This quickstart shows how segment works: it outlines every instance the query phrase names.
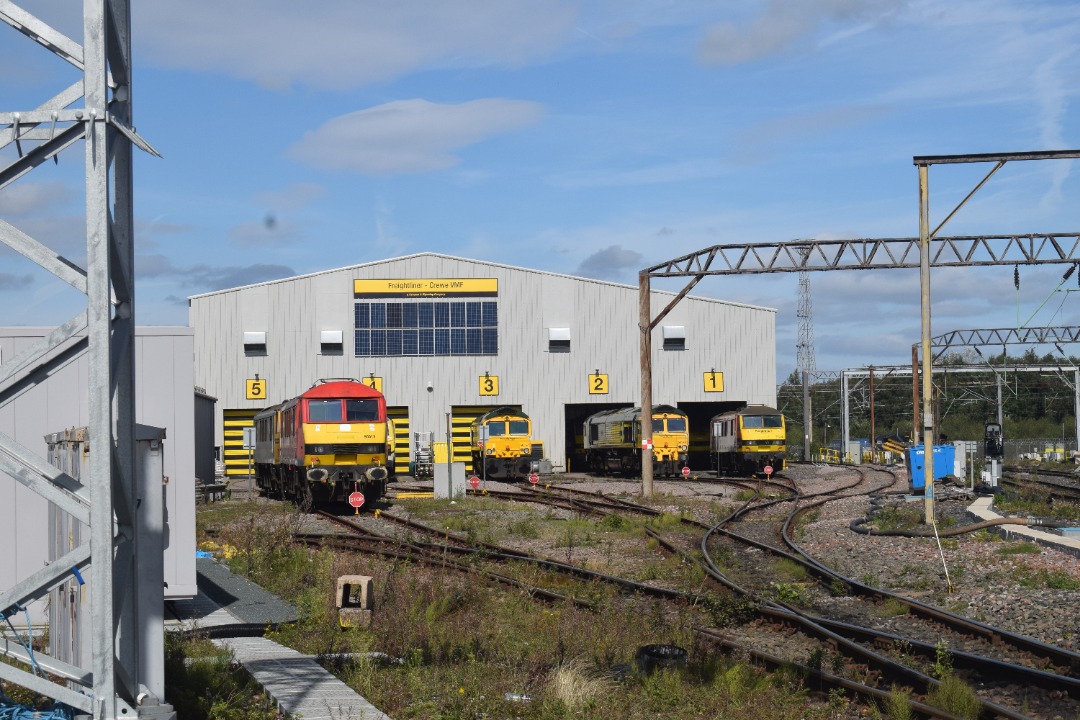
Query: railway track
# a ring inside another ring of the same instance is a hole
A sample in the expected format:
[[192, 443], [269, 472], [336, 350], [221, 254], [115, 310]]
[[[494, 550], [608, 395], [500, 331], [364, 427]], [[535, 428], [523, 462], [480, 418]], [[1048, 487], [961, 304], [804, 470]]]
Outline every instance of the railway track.
[[[858, 684], [863, 697], [872, 698], [894, 684], [911, 688], [919, 699], [933, 692], [944, 664], [978, 689], [984, 717], [1024, 718], [1026, 707], [1058, 707], [1067, 716], [1080, 714], [1080, 683], [1076, 678], [1080, 656], [853, 580], [830, 570], [798, 548], [791, 535], [799, 516], [842, 496], [888, 492], [900, 482], [888, 471], [857, 469], [830, 488], [801, 496], [795, 483], [781, 479], [766, 488], [783, 496], [766, 498], [755, 483], [732, 479], [733, 486], [757, 491], [753, 499], [712, 525], [684, 517], [681, 522], [699, 531], [700, 547], [695, 549], [683, 532], [672, 538], [651, 530], [648, 534], [662, 549], [707, 566], [718, 591], [747, 599], [754, 606], [753, 624], [699, 629], [700, 635], [725, 647], [798, 665], [821, 682]], [[509, 575], [477, 568], [477, 563], [528, 563], [546, 574], [570, 576], [578, 581], [610, 583], [627, 594], [661, 601], [700, 602], [699, 595], [683, 589], [650, 585], [596, 572], [513, 549], [472, 541], [459, 535], [384, 513], [379, 520], [397, 525], [414, 536], [407, 549], [413, 559], [448, 566], [448, 558], [469, 558], [454, 567], [525, 591], [537, 599], [586, 603], [570, 594], [556, 593], [538, 585], [526, 585]], [[488, 496], [546, 505], [582, 515], [632, 514], [651, 519], [661, 514], [656, 509], [604, 494], [560, 487], [487, 492]], [[782, 581], [763, 572], [765, 555], [787, 568], [800, 567], [808, 579], [796, 582]], [[886, 615], [880, 608], [906, 607], [901, 620], [890, 619], [889, 628], [875, 627]], [[389, 534], [364, 540], [384, 548], [397, 542]], [[723, 570], [712, 559], [716, 554], [725, 557]], [[1025, 697], [1018, 708], [1008, 703], [1016, 697]], [[789, 596], [777, 597], [777, 587], [785, 587]], [[357, 536], [374, 534], [358, 526]], [[738, 560], [728, 568], [729, 554]]]

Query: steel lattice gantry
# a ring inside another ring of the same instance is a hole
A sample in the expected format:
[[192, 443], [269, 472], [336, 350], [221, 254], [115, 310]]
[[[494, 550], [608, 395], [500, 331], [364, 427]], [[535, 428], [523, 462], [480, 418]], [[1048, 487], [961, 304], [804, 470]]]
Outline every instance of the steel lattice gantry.
[[[837, 240], [802, 239], [778, 242], [715, 245], [647, 268], [639, 272], [639, 314], [642, 408], [652, 405], [651, 332], [667, 313], [705, 276], [787, 272], [916, 268], [920, 269], [923, 311], [924, 363], [929, 363], [929, 269], [933, 267], [956, 267], [1066, 263], [1080, 261], [1080, 232], [938, 237], [937, 233], [998, 169], [1008, 161], [1080, 158], [1080, 150], [1040, 152], [918, 157], [912, 158], [919, 171], [919, 237]], [[928, 169], [932, 164], [995, 162], [995, 166], [932, 233], [929, 226]], [[650, 284], [653, 277], [690, 277], [690, 282], [658, 315], [651, 319]], [[646, 452], [642, 454], [643, 495], [652, 496], [652, 461]], [[643, 412], [642, 443], [651, 443], [651, 426]], [[924, 410], [924, 436], [932, 439], [932, 415]], [[932, 473], [932, 453], [927, 453], [926, 474]], [[925, 367], [924, 376], [929, 383], [930, 367]]]
[[[87, 296], [86, 308], [34, 345], [0, 365], [0, 406], [34, 387], [82, 354], [88, 358], [88, 431], [98, 451], [90, 453], [86, 476], [76, 480], [5, 435], [0, 435], [0, 469], [88, 527], [90, 540], [0, 594], [0, 607], [5, 613], [43, 597], [74, 574], [90, 577], [92, 664], [89, 672], [38, 652], [34, 656], [42, 669], [68, 683], [61, 684], [0, 662], [0, 677], [58, 701], [97, 719], [171, 716], [171, 709], [147, 690], [148, 678], [139, 676], [140, 629], [137, 593], [140, 566], [136, 535], [134, 380], [134, 253], [132, 194], [132, 144], [157, 155], [132, 129], [130, 0], [83, 0], [83, 44], [75, 42], [8, 0], [0, 0], [0, 20], [73, 66], [81, 78], [34, 108], [0, 113], [0, 148], [14, 148], [15, 159], [0, 169], [0, 192], [79, 141], [85, 141], [86, 265], [84, 269], [0, 218], [0, 241]], [[28, 662], [20, 646], [9, 641], [0, 646], [5, 656]]]

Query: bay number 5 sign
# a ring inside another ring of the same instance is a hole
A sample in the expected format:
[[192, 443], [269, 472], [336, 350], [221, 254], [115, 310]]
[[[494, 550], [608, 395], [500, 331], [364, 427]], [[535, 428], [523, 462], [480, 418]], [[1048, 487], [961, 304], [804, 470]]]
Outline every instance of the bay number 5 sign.
[[246, 399], [262, 400], [266, 398], [266, 380], [257, 378], [253, 379], [246, 379]]

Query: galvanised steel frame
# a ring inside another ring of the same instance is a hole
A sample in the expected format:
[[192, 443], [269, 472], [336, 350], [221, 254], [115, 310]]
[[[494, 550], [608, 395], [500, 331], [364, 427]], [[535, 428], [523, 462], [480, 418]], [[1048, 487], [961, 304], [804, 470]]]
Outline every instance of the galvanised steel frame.
[[[132, 129], [130, 0], [84, 0], [82, 46], [8, 0], [0, 0], [0, 19], [75, 67], [83, 77], [33, 109], [0, 113], [0, 148], [15, 147], [16, 159], [0, 169], [0, 191], [82, 139], [85, 143], [86, 269], [0, 219], [0, 241], [88, 296], [86, 308], [27, 350], [0, 365], [0, 405], [5, 405], [84, 353], [88, 359], [88, 429], [96, 449], [90, 455], [85, 484], [64, 473], [5, 435], [0, 435], [0, 468], [89, 527], [89, 541], [0, 594], [0, 610], [7, 612], [43, 597], [76, 572], [90, 577], [92, 658], [90, 672], [35, 652], [38, 665], [69, 684], [61, 684], [0, 662], [0, 677], [57, 700], [97, 719], [164, 717], [172, 710], [147, 693], [138, 673], [139, 631], [134, 590], [139, 586], [135, 539], [134, 311], [132, 173], [132, 144], [157, 155]], [[28, 661], [18, 644], [0, 640], [0, 652], [9, 657]]]
[[[931, 373], [929, 353], [929, 268], [1010, 265], [1033, 265], [1075, 262], [1080, 258], [1080, 232], [937, 237], [937, 233], [995, 172], [1008, 161], [1080, 158], [1080, 150], [1060, 151], [918, 157], [912, 158], [919, 171], [920, 237], [873, 239], [831, 240], [802, 239], [783, 242], [715, 245], [647, 268], [639, 272], [639, 317], [642, 408], [652, 406], [651, 332], [667, 313], [705, 276], [811, 271], [920, 268], [922, 295], [924, 384], [924, 437], [932, 444], [932, 415], [927, 398]], [[931, 233], [929, 223], [928, 167], [933, 164], [995, 162], [995, 167]], [[688, 284], [655, 318], [651, 318], [650, 284], [653, 277], [692, 277]], [[645, 496], [652, 496], [652, 458], [642, 452], [642, 491]], [[651, 424], [643, 412], [642, 443], [651, 444]], [[926, 474], [932, 478], [932, 453], [927, 453]], [[932, 494], [928, 499], [928, 512], [932, 507]]]
[[[850, 440], [850, 396], [849, 379], [875, 377], [912, 375], [914, 370], [913, 366], [887, 366], [870, 368], [844, 370], [837, 373], [840, 380], [841, 410], [841, 436], [844, 449]], [[1070, 372], [1074, 375], [1071, 385], [1074, 395], [1074, 414], [1080, 419], [1080, 368], [1070, 365], [1017, 365], [1006, 368], [1013, 372], [1034, 372], [1044, 374], [1057, 374], [1069, 385], [1065, 372]], [[932, 368], [933, 372], [942, 375], [955, 374], [994, 373], [997, 384], [997, 418], [999, 425], [1002, 421], [1001, 377], [996, 366], [983, 364], [957, 366], [951, 365]], [[1080, 447], [1080, 422], [1078, 422], [1076, 432], [1077, 447]]]

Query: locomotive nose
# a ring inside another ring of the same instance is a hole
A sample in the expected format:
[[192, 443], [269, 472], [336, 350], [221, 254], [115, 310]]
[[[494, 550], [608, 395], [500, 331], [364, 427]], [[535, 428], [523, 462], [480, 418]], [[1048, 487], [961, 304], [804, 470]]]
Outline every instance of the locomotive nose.
[[377, 466], [368, 469], [365, 473], [366, 478], [371, 481], [380, 481], [385, 480], [388, 476], [388, 472], [386, 468]]

